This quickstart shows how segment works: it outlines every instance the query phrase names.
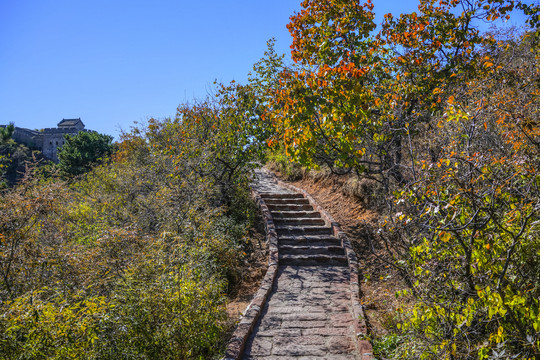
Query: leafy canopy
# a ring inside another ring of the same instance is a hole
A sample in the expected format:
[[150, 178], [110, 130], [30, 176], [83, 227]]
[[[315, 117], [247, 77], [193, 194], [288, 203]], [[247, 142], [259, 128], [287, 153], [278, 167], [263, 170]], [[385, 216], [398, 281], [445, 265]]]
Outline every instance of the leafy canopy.
[[102, 162], [111, 155], [113, 151], [112, 136], [102, 134], [95, 132], [85, 132], [81, 131], [76, 135], [64, 135], [66, 142], [58, 153], [59, 163], [59, 167], [62, 173], [68, 177], [80, 175], [89, 171], [95, 165]]

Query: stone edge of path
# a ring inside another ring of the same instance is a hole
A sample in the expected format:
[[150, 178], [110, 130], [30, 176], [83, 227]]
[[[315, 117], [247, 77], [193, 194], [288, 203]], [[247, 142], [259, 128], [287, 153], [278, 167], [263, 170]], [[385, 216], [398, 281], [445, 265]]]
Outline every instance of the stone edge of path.
[[279, 256], [278, 249], [278, 238], [272, 216], [266, 204], [258, 192], [252, 188], [251, 195], [254, 199], [263, 217], [265, 223], [267, 244], [269, 253], [268, 258], [268, 268], [259, 288], [251, 302], [247, 307], [228, 343], [223, 360], [238, 360], [243, 354], [246, 343], [250, 336], [271, 291], [277, 273]]
[[359, 297], [359, 290], [358, 259], [347, 236], [342, 230], [338, 222], [318, 204], [309, 193], [305, 190], [279, 180], [274, 174], [269, 172], [276, 179], [278, 184], [293, 191], [301, 193], [307, 198], [314, 209], [319, 212], [324, 220], [331, 225], [333, 233], [341, 242], [342, 246], [345, 250], [348, 262], [350, 273], [350, 283], [352, 307], [355, 320], [355, 330], [358, 343], [358, 351], [362, 360], [370, 360], [374, 359], [372, 352], [372, 345], [367, 338], [367, 329], [364, 312]]

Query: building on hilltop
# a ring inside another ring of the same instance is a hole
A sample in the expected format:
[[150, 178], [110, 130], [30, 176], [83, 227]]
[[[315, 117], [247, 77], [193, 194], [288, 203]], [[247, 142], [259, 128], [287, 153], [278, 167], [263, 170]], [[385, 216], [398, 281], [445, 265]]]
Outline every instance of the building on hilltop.
[[31, 129], [15, 127], [13, 138], [16, 142], [22, 143], [33, 149], [36, 149], [41, 151], [45, 157], [55, 162], [59, 162], [57, 157], [58, 149], [64, 145], [65, 139], [64, 134], [75, 135], [81, 131], [87, 131], [84, 124], [79, 117], [75, 119], [63, 119], [57, 124], [57, 128], [47, 128], [39, 130], [31, 130]]
[[80, 130], [78, 131], [84, 130], [85, 126], [83, 122], [82, 122], [80, 118], [76, 118], [78, 119], [62, 119], [57, 125], [58, 128], [65, 129], [70, 129], [74, 128]]

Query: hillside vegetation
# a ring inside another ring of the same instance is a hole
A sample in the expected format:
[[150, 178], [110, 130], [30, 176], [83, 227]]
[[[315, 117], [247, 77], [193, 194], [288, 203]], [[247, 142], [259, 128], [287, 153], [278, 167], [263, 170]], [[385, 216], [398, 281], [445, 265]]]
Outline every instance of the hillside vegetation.
[[[301, 11], [291, 16], [292, 65], [272, 49], [273, 41], [245, 84], [217, 85], [216, 96], [192, 105], [180, 105], [175, 119], [152, 120], [124, 135], [112, 159], [67, 182], [37, 176], [2, 194], [0, 206], [0, 298], [3, 315], [0, 319], [0, 357], [11, 358], [148, 358], [206, 359], [218, 356], [226, 325], [224, 307], [227, 291], [237, 282], [251, 247], [245, 236], [256, 212], [248, 195], [249, 170], [270, 158], [287, 175], [295, 175], [300, 167], [322, 169], [338, 175], [348, 175], [369, 193], [364, 204], [378, 211], [380, 220], [370, 234], [378, 255], [401, 276], [404, 285], [394, 295], [404, 300], [388, 323], [388, 334], [376, 339], [379, 357], [400, 359], [536, 359], [540, 357], [540, 139], [538, 104], [540, 81], [538, 34], [540, 7], [520, 1], [502, 0], [454, 1], [420, 0], [417, 12], [395, 16], [387, 13], [380, 28], [375, 26], [372, 2], [305, 0]], [[510, 18], [517, 12], [524, 14], [528, 28], [479, 31], [479, 27]]]
[[225, 309], [228, 292], [241, 278], [245, 259], [252, 250], [247, 234], [255, 213], [247, 188], [252, 148], [237, 137], [224, 137], [234, 122], [233, 115], [217, 109], [217, 104], [203, 103], [196, 106], [180, 108], [175, 119], [153, 120], [125, 135], [119, 149], [108, 163], [97, 167], [85, 175], [70, 181], [34, 177], [3, 193], [0, 199], [0, 301], [2, 312], [0, 319], [0, 359], [124, 359], [144, 358], [161, 359], [203, 359], [218, 356], [228, 326]]

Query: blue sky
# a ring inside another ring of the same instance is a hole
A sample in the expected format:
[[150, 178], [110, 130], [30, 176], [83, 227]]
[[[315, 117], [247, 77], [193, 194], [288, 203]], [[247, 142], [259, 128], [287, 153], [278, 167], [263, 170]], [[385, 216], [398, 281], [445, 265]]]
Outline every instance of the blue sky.
[[[81, 117], [87, 128], [118, 137], [120, 129], [128, 130], [134, 121], [142, 122], [151, 117], [161, 118], [174, 115], [179, 104], [203, 97], [212, 91], [214, 79], [226, 83], [235, 80], [244, 83], [253, 64], [263, 56], [268, 38], [276, 37], [277, 52], [288, 53], [291, 39], [286, 27], [290, 15], [300, 9], [300, 0], [130, 0], [0, 0], [0, 125], [12, 121], [19, 127], [35, 128], [54, 127], [63, 118]], [[378, 20], [387, 12], [397, 13], [415, 11], [418, 1], [374, 0]]]

